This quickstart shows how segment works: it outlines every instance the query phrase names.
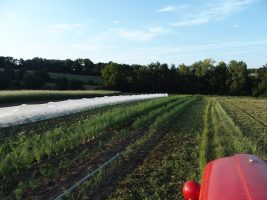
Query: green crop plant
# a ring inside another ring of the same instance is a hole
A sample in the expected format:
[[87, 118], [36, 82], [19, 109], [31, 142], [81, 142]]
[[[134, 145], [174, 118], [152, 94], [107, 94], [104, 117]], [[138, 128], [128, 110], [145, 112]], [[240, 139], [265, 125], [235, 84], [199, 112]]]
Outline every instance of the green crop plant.
[[[185, 107], [183, 112], [177, 112], [178, 115], [170, 118], [170, 124], [166, 123], [166, 127], [158, 128], [158, 133], [153, 136], [157, 137], [159, 133], [163, 135], [154, 144], [147, 149], [149, 153], [145, 155], [145, 159], [119, 183], [115, 190], [107, 193], [108, 198], [104, 199], [176, 199], [182, 199], [181, 188], [185, 180], [192, 178], [194, 179], [198, 173], [197, 166], [198, 150], [197, 146], [199, 142], [199, 138], [197, 134], [201, 132], [202, 126], [202, 121], [201, 117], [204, 106], [204, 102], [203, 99], [199, 99], [199, 101], [195, 101]], [[150, 144], [146, 142], [142, 145], [145, 149]], [[132, 153], [137, 156], [139, 155], [134, 153], [139, 147], [138, 145]], [[153, 140], [152, 137], [149, 141]], [[91, 196], [85, 196], [86, 198]]]
[[[224, 134], [219, 134], [219, 135], [222, 139], [221, 138], [221, 142], [225, 147], [225, 155], [231, 155], [235, 153], [241, 152], [246, 153], [256, 153], [256, 148], [257, 150], [256, 144], [244, 136], [239, 127], [235, 125], [235, 124], [232, 120], [223, 109], [220, 104], [216, 100], [214, 107], [214, 112], [215, 114], [213, 123], [215, 128], [216, 133], [222, 130], [224, 130]], [[217, 126], [220, 125], [220, 127]]]
[[[35, 165], [34, 169], [35, 171], [33, 176], [28, 178], [37, 178], [44, 181], [47, 179], [57, 180], [57, 178], [64, 175], [64, 171], [68, 171], [76, 168], [77, 163], [86, 158], [90, 158], [90, 156], [94, 156], [94, 154], [100, 151], [104, 151], [109, 148], [109, 146], [116, 144], [117, 141], [123, 140], [123, 138], [128, 137], [128, 134], [135, 134], [136, 130], [141, 128], [144, 129], [148, 126], [149, 123], [153, 123], [154, 119], [158, 117], [160, 113], [158, 111], [164, 112], [168, 112], [178, 105], [187, 100], [184, 97], [176, 96], [175, 101], [171, 101], [166, 104], [160, 106], [148, 112], [139, 115], [140, 117], [133, 119], [135, 120], [131, 125], [120, 130], [115, 129], [111, 129], [112, 134], [108, 135], [103, 138], [99, 139], [96, 138], [95, 145], [85, 149], [81, 149], [81, 151], [75, 152], [75, 154], [71, 153], [71, 157], [65, 156], [63, 154], [70, 154], [71, 150], [67, 153], [63, 153], [57, 157], [61, 161], [57, 164], [55, 164], [52, 158], [51, 162], [48, 160], [44, 162], [39, 165]], [[141, 120], [139, 119], [145, 120], [147, 124], [143, 124], [143, 127], [138, 127], [134, 127], [135, 122]], [[54, 176], [50, 172], [53, 168], [52, 172], [58, 172], [57, 168], [61, 172]], [[39, 151], [37, 151], [35, 156], [41, 154], [39, 153], [43, 148], [35, 149]], [[134, 137], [142, 137], [137, 135]], [[149, 114], [153, 112], [153, 115]], [[140, 130], [137, 131], [140, 132]]]
[[151, 112], [146, 115], [139, 118], [134, 122], [133, 127], [134, 128], [141, 128], [143, 127], [151, 121], [151, 118], [154, 118], [161, 115], [163, 113], [168, 112], [173, 108], [178, 105], [191, 98], [193, 98], [189, 96], [188, 96], [181, 98], [181, 97], [176, 100], [178, 101], [175, 101], [165, 106], [161, 106], [161, 107]]
[[[53, 154], [57, 155], [61, 152], [63, 152], [89, 140], [95, 137], [105, 130], [105, 129], [123, 127], [127, 123], [133, 120], [136, 116], [154, 109], [162, 105], [167, 104], [170, 102], [176, 101], [176, 97], [168, 97], [170, 98], [165, 98], [154, 100], [138, 103], [140, 104], [120, 107], [105, 113], [100, 114], [96, 114], [94, 118], [91, 118], [77, 125], [72, 126], [67, 128], [63, 127], [64, 128], [59, 127], [54, 130], [41, 135], [37, 134], [33, 136], [22, 142], [19, 141], [12, 149], [11, 151], [4, 155], [0, 155], [2, 159], [0, 162], [1, 175], [4, 177], [14, 169], [18, 170], [25, 167], [29, 167], [34, 161], [39, 162], [45, 157], [49, 157]], [[12, 166], [8, 166], [4, 163], [12, 163]], [[23, 157], [21, 156], [23, 153]]]
[[[94, 169], [112, 152], [121, 152], [121, 156], [118, 162], [113, 163], [72, 193], [67, 199], [94, 199], [94, 195], [102, 197], [102, 193], [108, 199], [182, 199], [181, 188], [186, 180], [197, 179], [209, 161], [226, 156], [231, 156], [237, 153], [250, 153], [262, 156], [266, 154], [266, 135], [265, 118], [266, 114], [264, 110], [266, 100], [262, 100], [239, 97], [199, 97], [188, 95], [181, 95], [165, 98], [145, 101], [121, 105], [101, 111], [97, 111], [90, 115], [86, 114], [81, 119], [77, 113], [79, 120], [72, 120], [68, 123], [59, 124], [45, 131], [36, 130], [32, 129], [29, 135], [26, 129], [12, 129], [14, 136], [0, 142], [0, 171], [2, 175], [0, 183], [0, 199], [10, 199], [21, 198], [26, 199], [41, 198], [51, 192], [57, 192], [73, 180], [73, 173], [78, 173], [76, 177], [83, 176], [85, 169]], [[28, 180], [37, 180], [37, 187], [32, 192], [27, 185]], [[52, 184], [53, 189], [49, 188], [47, 183]]]
[[19, 183], [17, 187], [13, 192], [16, 199], [17, 200], [18, 200], [22, 199], [23, 193], [27, 190], [32, 190], [34, 189], [36, 185], [33, 180], [30, 180], [26, 182], [22, 182], [22, 181]]
[[241, 131], [243, 135], [255, 144], [254, 149], [256, 154], [266, 159], [267, 157], [267, 128], [264, 123], [264, 119], [266, 122], [266, 99], [239, 98], [233, 98], [227, 97], [229, 98], [220, 98], [219, 101], [223, 108], [227, 113], [233, 121], [238, 126]]
[[[150, 140], [161, 130], [167, 127], [168, 127], [174, 118], [185, 109], [195, 101], [199, 98], [197, 97], [186, 97], [182, 99], [178, 99], [177, 102], [170, 103], [169, 105], [164, 106], [160, 107], [157, 109], [138, 119], [133, 123], [133, 127], [136, 129], [140, 128], [142, 123], [140, 122], [147, 122], [148, 119], [154, 118], [153, 123], [149, 126], [149, 130], [142, 137], [132, 144], [131, 144], [121, 153], [122, 157], [122, 159], [128, 157], [133, 154], [136, 150], [142, 146], [146, 145], [146, 143]], [[100, 175], [102, 179], [97, 178], [97, 182], [93, 180], [89, 181], [88, 182], [87, 184], [83, 185], [81, 190], [77, 191], [70, 199], [77, 198], [81, 198], [85, 195], [86, 197], [87, 193], [83, 191], [87, 191], [95, 185], [101, 180], [105, 178], [105, 176]]]
[[[151, 111], [146, 114], [142, 114], [141, 117], [135, 119], [135, 122], [133, 122], [133, 125], [121, 130], [114, 130], [116, 134], [113, 134], [112, 138], [108, 137], [103, 138], [105, 139], [98, 140], [98, 144], [93, 147], [88, 148], [77, 155], [74, 160], [71, 161], [72, 165], [75, 165], [75, 160], [77, 159], [81, 159], [85, 156], [89, 157], [98, 151], [103, 150], [110, 145], [112, 145], [114, 141], [115, 142], [122, 139], [123, 138], [132, 131], [136, 131], [141, 128], [145, 130], [149, 123], [153, 123], [154, 119], [158, 117], [159, 112], [158, 111], [162, 112], [160, 113], [168, 112], [178, 105], [185, 101], [185, 99], [178, 96], [175, 101], [159, 107], [154, 110]], [[135, 127], [134, 125], [137, 120], [139, 123], [141, 119], [142, 120], [146, 121], [146, 123], [139, 127]], [[66, 162], [63, 162], [64, 160], [61, 161], [62, 164], [59, 165], [61, 169], [65, 170], [69, 166], [64, 164]], [[70, 161], [67, 157], [65, 161]], [[153, 113], [153, 115], [150, 114]]]
[[202, 172], [207, 162], [214, 159], [233, 155], [236, 153], [250, 153], [254, 154], [257, 153], [257, 145], [243, 134], [239, 127], [235, 124], [219, 103], [216, 98], [208, 98], [208, 103], [205, 110], [204, 119], [204, 126], [202, 134], [201, 142], [199, 150], [199, 164], [200, 172]]
[[171, 123], [171, 119], [175, 116], [181, 112], [188, 106], [200, 97], [191, 97], [190, 99], [180, 104], [171, 110], [171, 111], [163, 113], [155, 119], [154, 123], [152, 123], [149, 127], [148, 133], [143, 137], [139, 140], [138, 140], [134, 143], [128, 146], [125, 152], [125, 154], [130, 154], [128, 153], [133, 152], [136, 147], [144, 144], [148, 141], [157, 133], [158, 133], [158, 130], [169, 125]]

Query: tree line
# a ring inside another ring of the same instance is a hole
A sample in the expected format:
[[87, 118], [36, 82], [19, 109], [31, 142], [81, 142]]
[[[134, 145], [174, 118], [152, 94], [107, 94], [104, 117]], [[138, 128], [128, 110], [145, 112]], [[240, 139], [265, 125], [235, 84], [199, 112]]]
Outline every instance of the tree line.
[[[233, 60], [228, 63], [222, 62], [217, 63], [211, 59], [206, 59], [196, 62], [191, 65], [180, 64], [176, 66], [158, 62], [147, 65], [134, 65], [120, 64], [112, 62], [106, 63], [93, 63], [90, 59], [62, 60], [36, 58], [25, 60], [2, 56], [0, 59], [0, 89], [83, 89], [82, 83], [76, 80], [69, 80], [62, 78], [55, 80], [55, 87], [51, 88], [46, 88], [45, 83], [49, 81], [48, 72], [88, 75], [102, 76], [103, 80], [103, 88], [113, 90], [118, 90], [124, 92], [149, 93], [161, 92], [191, 94], [237, 95], [260, 96], [267, 94], [267, 64], [258, 69], [247, 69], [246, 62]], [[30, 69], [33, 73], [27, 73]]]
[[206, 60], [196, 62], [191, 65], [180, 64], [176, 67], [175, 65], [168, 66], [167, 64], [162, 64], [158, 62], [150, 64], [146, 66], [138, 65], [127, 65], [110, 62], [102, 69], [102, 76], [104, 80], [104, 85], [105, 89], [118, 90], [125, 92], [165, 92], [172, 93], [195, 94], [227, 95], [237, 95], [259, 96], [267, 94], [267, 64], [258, 69], [248, 70], [245, 62], [233, 60], [228, 63], [222, 62], [217, 63], [211, 59], [204, 59]]
[[70, 80], [65, 77], [60, 77], [54, 80], [52, 80], [49, 76], [47, 72], [43, 71], [34, 71], [28, 72], [24, 70], [4, 69], [2, 68], [0, 72], [0, 90], [12, 90], [29, 89], [33, 89], [38, 90], [36, 89], [57, 90], [79, 90], [84, 89], [83, 82], [78, 80]]
[[77, 90], [84, 89], [83, 82], [79, 80], [70, 80], [65, 77], [60, 77], [56, 79], [51, 79], [48, 73], [49, 72], [61, 73], [66, 74], [73, 74], [86, 75], [101, 76], [101, 70], [105, 64], [99, 63], [95, 64], [88, 59], [81, 59], [71, 60], [69, 59], [63, 60], [45, 59], [36, 57], [36, 58], [26, 60], [20, 59], [16, 59], [12, 57], [6, 57], [0, 56], [0, 90], [4, 90], [9, 89], [13, 90], [22, 89], [45, 89], [68, 90]]
[[64, 73], [75, 74], [88, 75], [99, 76], [101, 75], [101, 71], [105, 64], [105, 63], [98, 62], [100, 63], [94, 63], [89, 59], [81, 59], [81, 58], [74, 60], [68, 59], [64, 60], [52, 59], [48, 59], [36, 57], [32, 59], [26, 59], [28, 60], [21, 59], [17, 59], [12, 57], [8, 57], [0, 56], [0, 68], [10, 69], [25, 70], [43, 71], [47, 72]]

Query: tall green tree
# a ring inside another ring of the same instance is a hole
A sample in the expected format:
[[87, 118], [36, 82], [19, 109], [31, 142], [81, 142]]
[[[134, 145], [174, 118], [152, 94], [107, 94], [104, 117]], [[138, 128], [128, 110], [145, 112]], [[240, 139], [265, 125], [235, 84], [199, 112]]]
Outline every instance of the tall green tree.
[[264, 66], [257, 70], [258, 86], [258, 95], [263, 95], [267, 96], [267, 64], [264, 65]]
[[230, 93], [232, 95], [245, 95], [250, 92], [246, 90], [248, 86], [248, 82], [247, 65], [243, 61], [239, 61], [233, 60], [229, 62], [228, 67], [229, 77], [227, 82], [228, 82]]
[[227, 84], [228, 76], [229, 76], [227, 66], [225, 62], [219, 62], [214, 68], [210, 77], [209, 80], [212, 86], [213, 90], [213, 94], [223, 95], [228, 93], [229, 89]]
[[116, 63], [110, 62], [105, 66], [101, 72], [102, 76], [104, 80], [104, 87], [108, 89], [115, 90], [119, 90], [123, 91], [127, 90], [128, 83], [127, 81], [128, 73], [126, 68]]

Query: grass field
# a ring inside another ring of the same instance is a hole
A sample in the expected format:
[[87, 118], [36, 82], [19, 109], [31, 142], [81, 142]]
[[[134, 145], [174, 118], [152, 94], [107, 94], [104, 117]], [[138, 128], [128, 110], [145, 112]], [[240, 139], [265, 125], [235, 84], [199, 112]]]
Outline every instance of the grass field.
[[0, 106], [1, 104], [20, 103], [25, 102], [46, 101], [50, 101], [66, 99], [72, 99], [85, 98], [96, 97], [112, 95], [118, 94], [119, 93], [115, 91], [95, 90], [67, 91], [45, 90], [14, 90], [6, 91], [8, 90], [4, 91], [0, 91]]
[[71, 74], [61, 73], [57, 73], [49, 72], [48, 74], [51, 79], [56, 79], [64, 77], [68, 79], [69, 80], [78, 80], [83, 82], [84, 83], [88, 83], [92, 82], [97, 85], [101, 85], [103, 81], [101, 77], [102, 76], [93, 76], [81, 75]]
[[[54, 80], [59, 78], [63, 78], [64, 77], [69, 80], [78, 80], [83, 82], [84, 83], [92, 83], [92, 82], [96, 85], [101, 85], [103, 81], [101, 76], [90, 76], [86, 75], [72, 74], [62, 73], [48, 72], [49, 77]], [[27, 70], [27, 72], [31, 74], [35, 72], [34, 70]], [[5, 69], [0, 67], [0, 71], [5, 71], [3, 70]]]
[[207, 162], [214, 159], [239, 153], [252, 153], [267, 158], [267, 142], [266, 111], [267, 99], [262, 99], [227, 97], [215, 97], [179, 95], [162, 98], [130, 103], [102, 108], [91, 111], [10, 128], [0, 129], [1, 138], [0, 143], [0, 199], [53, 199], [119, 152], [119, 158], [98, 173], [94, 177], [75, 189], [66, 199], [141, 199], [182, 199], [181, 189], [184, 182], [189, 179], [201, 180], [202, 171]]

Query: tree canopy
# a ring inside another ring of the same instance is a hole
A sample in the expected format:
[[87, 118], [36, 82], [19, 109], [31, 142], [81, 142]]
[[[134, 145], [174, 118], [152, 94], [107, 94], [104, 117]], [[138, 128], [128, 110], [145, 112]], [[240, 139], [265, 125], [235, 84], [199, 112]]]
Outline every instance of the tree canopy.
[[[145, 65], [133, 65], [121, 64], [113, 62], [105, 63], [94, 63], [89, 59], [79, 59], [73, 60], [69, 59], [63, 60], [36, 58], [25, 60], [2, 56], [0, 59], [0, 89], [47, 89], [45, 83], [49, 82], [50, 78], [47, 73], [50, 72], [102, 76], [104, 89], [117, 90], [124, 92], [151, 93], [160, 92], [192, 94], [238, 95], [249, 95], [256, 96], [267, 95], [267, 64], [258, 69], [247, 69], [246, 62], [233, 60], [228, 63], [222, 61], [218, 63], [211, 59], [206, 59], [194, 62], [192, 65], [179, 64], [170, 66], [165, 63], [156, 62]], [[76, 80], [72, 81], [65, 78], [57, 78], [54, 89], [83, 89], [82, 83]]]

